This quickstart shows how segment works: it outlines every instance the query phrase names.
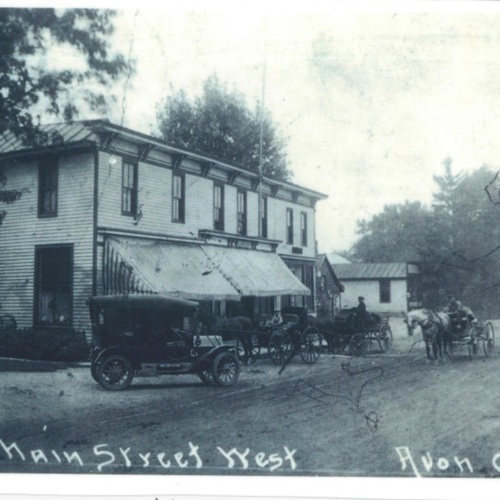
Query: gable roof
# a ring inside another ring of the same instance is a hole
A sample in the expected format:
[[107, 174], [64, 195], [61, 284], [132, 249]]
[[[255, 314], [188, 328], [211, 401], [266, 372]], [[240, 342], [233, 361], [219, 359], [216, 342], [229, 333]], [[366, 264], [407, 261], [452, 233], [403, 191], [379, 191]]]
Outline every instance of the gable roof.
[[344, 280], [349, 279], [354, 280], [391, 278], [394, 279], [403, 279], [407, 277], [407, 264], [403, 262], [397, 263], [364, 263], [336, 264], [334, 268], [340, 280]]
[[345, 289], [344, 285], [340, 282], [334, 268], [331, 264], [327, 255], [325, 254], [317, 254], [315, 262], [315, 268], [316, 272], [321, 269], [321, 267], [325, 264], [330, 271], [332, 275], [334, 282], [342, 293]]
[[349, 264], [352, 262], [347, 259], [343, 257], [336, 253], [330, 253], [329, 255], [328, 253], [328, 258], [329, 262], [333, 265], [342, 264]]

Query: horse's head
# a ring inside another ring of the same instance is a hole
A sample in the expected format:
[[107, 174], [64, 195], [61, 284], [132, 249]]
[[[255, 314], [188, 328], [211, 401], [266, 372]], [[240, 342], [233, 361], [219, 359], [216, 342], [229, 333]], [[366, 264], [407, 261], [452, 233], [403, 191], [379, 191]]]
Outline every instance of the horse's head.
[[404, 321], [407, 326], [407, 331], [409, 336], [413, 336], [414, 330], [417, 326], [422, 326], [428, 319], [429, 315], [427, 311], [423, 309], [415, 310], [406, 313]]

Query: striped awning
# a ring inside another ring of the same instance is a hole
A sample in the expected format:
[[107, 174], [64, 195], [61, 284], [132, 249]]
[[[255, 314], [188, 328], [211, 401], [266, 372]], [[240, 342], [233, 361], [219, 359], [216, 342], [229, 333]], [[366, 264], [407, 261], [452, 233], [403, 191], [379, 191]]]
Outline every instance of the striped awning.
[[107, 238], [104, 251], [104, 290], [106, 295], [115, 294], [157, 294], [175, 298], [202, 300], [225, 300], [240, 301], [240, 294], [222, 274], [202, 250], [199, 245], [194, 245], [131, 239]]
[[276, 253], [233, 248], [210, 246], [202, 246], [202, 249], [215, 266], [242, 296], [267, 297], [285, 295], [310, 295], [311, 291], [299, 280]]

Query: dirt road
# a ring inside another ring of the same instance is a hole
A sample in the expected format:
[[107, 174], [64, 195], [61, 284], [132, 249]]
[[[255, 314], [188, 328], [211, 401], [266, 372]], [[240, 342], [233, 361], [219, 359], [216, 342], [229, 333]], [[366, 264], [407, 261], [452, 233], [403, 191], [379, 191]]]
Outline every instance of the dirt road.
[[425, 359], [423, 344], [407, 337], [400, 320], [393, 320], [394, 347], [389, 354], [372, 354], [364, 358], [324, 355], [313, 366], [294, 360], [282, 374], [266, 358], [244, 367], [238, 383], [230, 389], [206, 386], [193, 376], [136, 379], [129, 390], [117, 393], [106, 392], [92, 380], [88, 368], [69, 368], [52, 372], [31, 373], [10, 371], [0, 373], [0, 472], [32, 472], [178, 474], [277, 474], [347, 476], [497, 476], [500, 470], [500, 423], [498, 383], [500, 357], [470, 359], [464, 356], [452, 361], [430, 363]]

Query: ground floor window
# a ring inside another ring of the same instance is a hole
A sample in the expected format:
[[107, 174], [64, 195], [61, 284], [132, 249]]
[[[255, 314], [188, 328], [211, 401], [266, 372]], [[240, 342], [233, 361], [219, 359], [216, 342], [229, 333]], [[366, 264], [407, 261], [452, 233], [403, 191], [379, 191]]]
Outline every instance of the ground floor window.
[[67, 326], [71, 324], [72, 318], [73, 290], [73, 245], [59, 245], [56, 246], [35, 247], [35, 313], [34, 324], [39, 325], [50, 325]]
[[391, 281], [388, 279], [382, 279], [378, 281], [380, 282], [379, 283], [380, 303], [390, 303], [391, 301]]

